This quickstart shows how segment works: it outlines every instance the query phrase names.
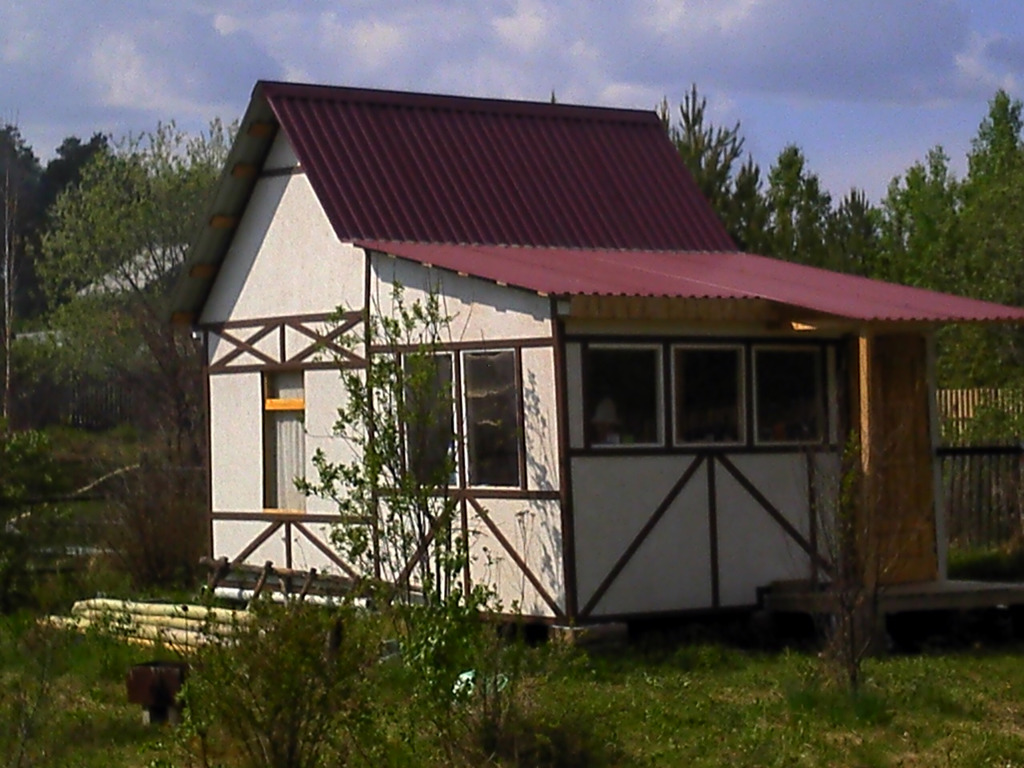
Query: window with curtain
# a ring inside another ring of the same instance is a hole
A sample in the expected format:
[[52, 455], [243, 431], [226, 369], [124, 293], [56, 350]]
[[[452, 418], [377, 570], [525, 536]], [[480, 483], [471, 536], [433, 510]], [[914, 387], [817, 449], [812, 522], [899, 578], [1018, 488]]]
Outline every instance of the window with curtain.
[[662, 365], [661, 346], [592, 345], [587, 348], [585, 364], [586, 376], [587, 430], [590, 444], [594, 446], [628, 446], [638, 447], [663, 444]]
[[305, 475], [304, 429], [305, 407], [303, 373], [299, 371], [268, 372], [264, 378], [264, 507], [270, 509], [301, 511], [305, 509], [305, 497], [296, 487], [295, 480]]

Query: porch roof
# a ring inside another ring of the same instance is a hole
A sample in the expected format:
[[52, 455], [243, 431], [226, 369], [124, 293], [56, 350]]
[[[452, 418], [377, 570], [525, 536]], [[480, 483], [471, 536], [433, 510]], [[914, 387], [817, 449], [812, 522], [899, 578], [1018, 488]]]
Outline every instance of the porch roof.
[[450, 244], [364, 240], [355, 245], [428, 265], [536, 292], [563, 297], [590, 295], [702, 299], [758, 299], [847, 319], [869, 322], [1024, 322], [1024, 309], [841, 273], [747, 253], [731, 251], [665, 251]]

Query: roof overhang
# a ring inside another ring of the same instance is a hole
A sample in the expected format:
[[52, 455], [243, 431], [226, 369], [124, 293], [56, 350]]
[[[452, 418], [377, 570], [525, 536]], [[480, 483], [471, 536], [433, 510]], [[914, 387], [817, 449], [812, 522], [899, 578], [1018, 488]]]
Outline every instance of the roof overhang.
[[792, 330], [926, 328], [940, 324], [966, 322], [999, 323], [1024, 323], [1023, 309], [821, 269], [747, 253], [728, 252], [640, 251], [358, 241], [362, 248], [549, 296], [569, 299], [569, 316], [587, 316], [603, 306], [607, 312], [629, 317], [628, 305], [638, 306], [637, 300], [646, 300], [647, 306], [665, 305], [666, 319], [671, 319], [674, 305], [719, 304], [723, 312], [757, 308]]
[[198, 231], [189, 250], [181, 275], [172, 293], [172, 323], [190, 325], [196, 322], [230, 246], [242, 216], [258, 180], [260, 171], [277, 135], [279, 125], [268, 102], [261, 94], [261, 86], [257, 85], [253, 93]]

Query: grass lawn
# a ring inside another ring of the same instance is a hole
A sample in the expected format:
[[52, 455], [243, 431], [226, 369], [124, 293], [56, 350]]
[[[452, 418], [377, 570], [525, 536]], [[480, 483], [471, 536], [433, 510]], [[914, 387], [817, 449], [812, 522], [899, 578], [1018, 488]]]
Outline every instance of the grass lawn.
[[[847, 695], [824, 682], [822, 661], [811, 652], [758, 653], [703, 643], [645, 652], [638, 649], [593, 655], [547, 648], [535, 649], [525, 688], [540, 721], [560, 724], [550, 732], [586, 748], [566, 751], [587, 755], [564, 765], [738, 766], [1023, 766], [1024, 758], [1024, 645], [886, 658], [866, 663], [866, 686], [858, 696]], [[152, 651], [123, 644], [98, 635], [40, 634], [28, 620], [0, 619], [0, 766], [12, 765], [18, 744], [26, 744], [30, 758], [24, 765], [123, 766], [157, 767], [187, 764], [179, 744], [181, 735], [171, 728], [142, 726], [140, 709], [125, 702], [124, 675], [131, 664], [152, 658]], [[34, 722], [27, 739], [17, 734], [19, 722]]]

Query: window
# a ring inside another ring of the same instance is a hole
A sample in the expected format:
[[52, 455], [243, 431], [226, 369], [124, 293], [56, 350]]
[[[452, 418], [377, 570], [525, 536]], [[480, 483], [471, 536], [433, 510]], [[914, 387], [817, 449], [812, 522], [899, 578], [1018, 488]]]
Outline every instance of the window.
[[596, 446], [647, 446], [660, 445], [663, 441], [662, 414], [662, 371], [661, 348], [654, 346], [592, 345], [586, 349], [586, 373], [587, 433], [590, 444]]
[[743, 383], [744, 378], [742, 348], [738, 346], [729, 347], [709, 346], [674, 347], [673, 354], [674, 422], [674, 439], [677, 444], [694, 444], [717, 443], [736, 444], [745, 441]]
[[305, 408], [303, 375], [301, 371], [267, 373], [264, 378], [264, 506], [268, 509], [305, 510], [305, 496], [296, 488], [295, 479], [304, 476], [305, 453], [304, 448], [304, 416]]
[[454, 437], [452, 382], [453, 361], [449, 354], [406, 356], [403, 361], [403, 371], [405, 376], [406, 440], [409, 470], [418, 481], [429, 486], [447, 485], [451, 480]]
[[765, 347], [754, 349], [756, 436], [757, 443], [804, 443], [819, 442], [823, 439], [825, 426], [821, 352], [816, 348], [797, 349], [791, 348]]
[[520, 434], [516, 364], [516, 356], [512, 350], [464, 353], [463, 370], [466, 412], [466, 445], [468, 480], [470, 485], [519, 487], [520, 483]]

